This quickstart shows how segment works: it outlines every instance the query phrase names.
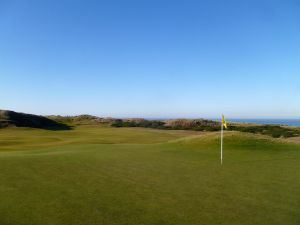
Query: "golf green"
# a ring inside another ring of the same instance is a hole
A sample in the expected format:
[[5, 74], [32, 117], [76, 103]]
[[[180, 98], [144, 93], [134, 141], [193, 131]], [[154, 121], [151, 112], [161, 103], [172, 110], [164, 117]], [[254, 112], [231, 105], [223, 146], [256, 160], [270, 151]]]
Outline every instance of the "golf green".
[[224, 164], [220, 166], [220, 142], [219, 133], [206, 133], [187, 131], [174, 131], [133, 128], [115, 128], [99, 126], [80, 126], [68, 131], [52, 131], [24, 128], [12, 128], [0, 129], [0, 225], [155, 225], [257, 225], [300, 225], [300, 145], [267, 137], [236, 132], [224, 132]]

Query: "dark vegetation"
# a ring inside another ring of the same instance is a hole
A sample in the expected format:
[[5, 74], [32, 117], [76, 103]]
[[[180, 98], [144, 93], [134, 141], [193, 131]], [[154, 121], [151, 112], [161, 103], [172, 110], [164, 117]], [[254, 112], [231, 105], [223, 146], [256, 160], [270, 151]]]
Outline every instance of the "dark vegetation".
[[275, 138], [277, 138], [284, 137], [284, 138], [300, 136], [300, 130], [298, 129], [289, 128], [277, 125], [261, 125], [243, 126], [231, 125], [227, 128], [230, 130], [233, 130], [238, 131], [252, 133], [257, 133], [271, 136]]
[[[114, 121], [111, 125], [114, 127], [136, 127], [155, 128], [159, 129], [182, 130], [207, 131], [220, 131], [220, 123], [215, 121], [209, 120], [197, 119], [199, 120], [189, 120], [183, 119], [162, 121], [158, 120], [142, 120], [144, 119], [136, 120], [133, 119], [129, 120], [122, 120], [121, 119]], [[300, 136], [300, 129], [292, 128], [276, 125], [253, 125], [233, 124], [228, 125], [228, 130], [233, 131], [237, 131], [258, 134], [262, 134], [270, 136], [277, 138], [283, 137], [284, 138]]]
[[220, 129], [218, 123], [214, 121], [206, 120], [190, 120], [186, 119], [170, 120], [160, 121], [162, 120], [156, 120], [134, 119], [127, 119], [123, 120], [119, 119], [112, 123], [112, 126], [117, 127], [135, 127], [156, 128], [160, 129], [179, 130], [186, 130], [207, 131], [216, 131]]
[[89, 125], [106, 124], [110, 124], [117, 120], [116, 119], [110, 118], [103, 118], [95, 116], [89, 115], [68, 116], [53, 115], [49, 116], [48, 117], [48, 118], [55, 121], [73, 126], [74, 125]]
[[70, 126], [66, 125], [66, 124], [55, 121], [45, 117], [36, 115], [21, 113], [5, 110], [0, 110], [0, 128], [7, 127], [7, 126], [26, 127], [38, 128], [42, 129], [53, 130], [66, 130], [70, 129]]
[[151, 128], [164, 129], [164, 122], [156, 120], [152, 120], [136, 119], [128, 120], [116, 119], [111, 125], [114, 127], [138, 127]]

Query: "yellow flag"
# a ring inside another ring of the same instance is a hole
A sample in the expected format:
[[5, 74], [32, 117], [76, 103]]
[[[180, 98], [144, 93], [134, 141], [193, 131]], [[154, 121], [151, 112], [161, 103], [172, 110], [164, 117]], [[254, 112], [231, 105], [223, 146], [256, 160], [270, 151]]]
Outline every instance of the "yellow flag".
[[227, 129], [227, 125], [224, 115], [222, 113], [222, 121], [221, 119], [222, 125], [223, 125], [225, 129]]

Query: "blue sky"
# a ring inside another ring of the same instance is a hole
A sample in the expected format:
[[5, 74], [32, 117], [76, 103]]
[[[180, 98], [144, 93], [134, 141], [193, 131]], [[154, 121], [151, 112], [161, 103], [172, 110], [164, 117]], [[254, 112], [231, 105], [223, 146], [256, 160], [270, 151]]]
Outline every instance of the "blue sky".
[[102, 116], [131, 117], [216, 117], [223, 113], [228, 117], [249, 118], [300, 118], [300, 2], [288, 0], [276, 1], [234, 0], [223, 1], [157, 0], [57, 1], [29, 1], [0, 0], [0, 78], [1, 82], [0, 95], [0, 108], [39, 114], [57, 114], [70, 115], [86, 113]]

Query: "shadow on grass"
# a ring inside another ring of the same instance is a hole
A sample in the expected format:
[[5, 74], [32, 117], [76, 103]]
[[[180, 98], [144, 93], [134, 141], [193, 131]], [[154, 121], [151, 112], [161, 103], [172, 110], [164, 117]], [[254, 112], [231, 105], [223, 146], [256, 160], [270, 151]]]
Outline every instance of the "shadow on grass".
[[56, 126], [36, 127], [35, 128], [54, 131], [60, 131], [71, 130], [75, 127], [74, 126], [70, 126], [65, 124], [59, 124]]
[[62, 130], [70, 130], [73, 128], [72, 127], [66, 124], [50, 119], [46, 117], [37, 115], [22, 113], [6, 110], [0, 110], [0, 128], [3, 127], [13, 126], [20, 127], [38, 128], [39, 129], [51, 130], [55, 131]]
[[0, 120], [0, 130], [1, 128], [12, 127], [23, 127], [41, 129], [45, 130], [58, 131], [71, 130], [75, 127], [73, 126], [72, 126], [54, 121], [52, 121], [49, 123], [48, 121], [39, 123], [34, 122], [30, 121], [31, 122], [23, 121], [22, 122], [16, 121], [4, 120]]

